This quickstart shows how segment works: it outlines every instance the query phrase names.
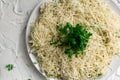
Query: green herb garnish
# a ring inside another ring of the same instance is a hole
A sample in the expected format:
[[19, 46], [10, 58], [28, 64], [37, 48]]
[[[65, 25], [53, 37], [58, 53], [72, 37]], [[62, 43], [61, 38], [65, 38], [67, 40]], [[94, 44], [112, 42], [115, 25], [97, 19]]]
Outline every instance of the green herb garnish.
[[38, 62], [36, 61], [34, 62], [32, 63], [34, 64], [38, 64]]
[[98, 77], [100, 77], [104, 74], [100, 73], [99, 72]]
[[64, 1], [62, 0], [57, 0], [58, 3], [62, 3]]
[[8, 64], [7, 66], [6, 64], [6, 69], [9, 71], [13, 70], [14, 67], [13, 64]]
[[82, 25], [78, 24], [74, 25], [76, 26], [71, 25], [68, 21], [65, 26], [61, 25], [58, 25], [57, 28], [59, 32], [59, 34], [57, 38], [57, 39], [52, 41], [51, 44], [57, 45], [57, 46], [61, 47], [65, 46], [66, 47], [64, 53], [68, 55], [69, 58], [71, 58], [74, 53], [77, 58], [78, 56], [78, 54], [82, 53], [80, 54], [85, 55], [85, 51], [84, 51], [86, 47], [89, 40], [90, 36], [92, 36], [92, 33], [88, 32], [87, 30], [87, 26]]

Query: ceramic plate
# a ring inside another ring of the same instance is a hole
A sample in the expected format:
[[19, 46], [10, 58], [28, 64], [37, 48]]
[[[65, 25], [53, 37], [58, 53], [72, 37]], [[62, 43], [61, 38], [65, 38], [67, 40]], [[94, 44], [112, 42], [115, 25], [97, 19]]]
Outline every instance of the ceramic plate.
[[[33, 62], [33, 64], [40, 73], [42, 73], [42, 75], [46, 77], [48, 77], [43, 73], [41, 72], [40, 68], [38, 64], [34, 64], [34, 62], [38, 61], [37, 60], [36, 57], [32, 54], [30, 46], [28, 43], [30, 39], [29, 36], [31, 28], [31, 27], [37, 18], [40, 14], [39, 12], [40, 6], [41, 6], [47, 1], [49, 0], [41, 0], [39, 3], [34, 9], [31, 15], [27, 24], [26, 33], [26, 44], [28, 52], [29, 55], [32, 62]], [[105, 80], [115, 72], [120, 65], [120, 57], [116, 56], [115, 56], [109, 68], [106, 70], [107, 74], [106, 74], [100, 78], [96, 80]], [[119, 9], [111, 0], [107, 0], [107, 2], [112, 9], [119, 14], [120, 14], [120, 10]], [[52, 79], [52, 78], [49, 80], [54, 80], [56, 79]]]

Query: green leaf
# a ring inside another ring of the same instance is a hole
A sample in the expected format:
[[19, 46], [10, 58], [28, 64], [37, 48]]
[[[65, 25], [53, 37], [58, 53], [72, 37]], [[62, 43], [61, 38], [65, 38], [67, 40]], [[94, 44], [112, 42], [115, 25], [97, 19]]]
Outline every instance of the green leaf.
[[34, 62], [32, 63], [34, 64], [40, 64], [36, 61]]
[[99, 72], [98, 77], [100, 77], [104, 74], [100, 73]]
[[7, 66], [6, 64], [6, 69], [9, 71], [13, 70], [14, 67], [13, 64], [8, 64]]
[[68, 21], [64, 26], [60, 24], [60, 25], [57, 26], [57, 28], [59, 32], [59, 34], [56, 40], [51, 42], [55, 44], [53, 45], [58, 45], [60, 47], [66, 47], [65, 51], [63, 52], [67, 55], [68, 55], [69, 58], [72, 58], [72, 55], [76, 54], [75, 55], [77, 58], [80, 53], [83, 55], [85, 55], [85, 51], [84, 51], [90, 38], [91, 35], [92, 37], [92, 33], [88, 32], [87, 30], [87, 26], [79, 24], [74, 25], [76, 26], [71, 25]]

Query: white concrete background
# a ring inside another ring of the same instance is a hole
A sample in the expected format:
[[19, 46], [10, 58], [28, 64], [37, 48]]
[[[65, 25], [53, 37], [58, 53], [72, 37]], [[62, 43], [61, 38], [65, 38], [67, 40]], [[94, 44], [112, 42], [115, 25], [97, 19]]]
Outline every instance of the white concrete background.
[[[30, 14], [34, 7], [38, 4], [40, 0], [0, 0], [0, 80], [29, 80], [27, 79], [36, 80], [45, 80], [45, 79], [35, 68], [31, 62], [27, 53], [25, 43], [25, 30], [28, 18], [29, 18]], [[108, 80], [120, 80], [120, 67], [113, 75], [108, 78]], [[12, 64], [16, 67], [13, 70], [8, 72], [5, 67], [8, 64]], [[119, 8], [120, 10], [120, 0], [112, 0]]]

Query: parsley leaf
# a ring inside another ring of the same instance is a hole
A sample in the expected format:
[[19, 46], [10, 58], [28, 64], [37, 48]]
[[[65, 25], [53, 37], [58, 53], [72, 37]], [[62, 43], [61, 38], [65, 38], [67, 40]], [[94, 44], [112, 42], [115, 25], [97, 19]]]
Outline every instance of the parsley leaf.
[[13, 70], [14, 67], [13, 64], [8, 64], [7, 66], [6, 64], [6, 69], [9, 71]]
[[32, 63], [34, 64], [38, 64], [38, 62], [36, 61], [34, 62]]
[[71, 25], [68, 21], [65, 26], [64, 24], [64, 26], [60, 24], [60, 25], [57, 26], [57, 28], [59, 32], [59, 34], [56, 40], [52, 40], [51, 44], [52, 44], [56, 45], [60, 47], [64, 47], [66, 48], [64, 52], [64, 53], [68, 55], [69, 58], [72, 58], [73, 53], [77, 58], [78, 56], [78, 54], [82, 53], [80, 54], [85, 55], [85, 51], [84, 51], [90, 38], [91, 35], [92, 37], [92, 33], [88, 32], [87, 30], [87, 26], [82, 25], [78, 24], [74, 25], [76, 26]]
[[100, 73], [99, 72], [98, 77], [100, 77], [104, 74]]

